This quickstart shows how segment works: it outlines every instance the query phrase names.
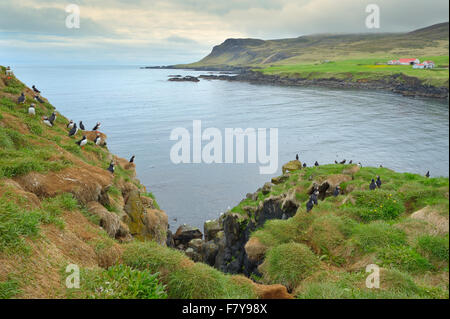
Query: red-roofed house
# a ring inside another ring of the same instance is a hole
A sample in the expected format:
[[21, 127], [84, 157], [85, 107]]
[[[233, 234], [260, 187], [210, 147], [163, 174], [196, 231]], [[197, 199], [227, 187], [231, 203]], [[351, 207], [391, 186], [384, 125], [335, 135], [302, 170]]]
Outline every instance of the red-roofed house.
[[423, 64], [414, 64], [413, 67], [415, 69], [422, 69], [426, 68], [425, 64], [421, 63]]
[[388, 64], [391, 65], [411, 65], [418, 64], [420, 63], [419, 59], [415, 58], [402, 58], [404, 59], [392, 60], [388, 61]]
[[434, 68], [435, 66], [434, 62], [429, 60], [425, 61], [423, 63], [425, 66], [425, 68]]

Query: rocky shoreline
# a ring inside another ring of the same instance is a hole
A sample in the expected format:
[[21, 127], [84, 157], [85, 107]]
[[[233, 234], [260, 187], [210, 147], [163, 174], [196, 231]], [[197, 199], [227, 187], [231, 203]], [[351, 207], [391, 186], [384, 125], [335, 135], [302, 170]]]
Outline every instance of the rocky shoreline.
[[256, 84], [264, 84], [290, 86], [299, 86], [306, 87], [310, 86], [344, 89], [354, 89], [383, 90], [390, 91], [405, 96], [435, 98], [444, 99], [448, 99], [449, 91], [448, 87], [439, 87], [423, 84], [419, 79], [401, 74], [395, 74], [376, 81], [361, 80], [355, 81], [332, 78], [328, 79], [310, 79], [299, 77], [291, 77], [275, 75], [267, 75], [257, 71], [246, 70], [234, 76], [222, 75], [201, 75], [198, 77], [207, 80], [221, 80], [245, 82]]

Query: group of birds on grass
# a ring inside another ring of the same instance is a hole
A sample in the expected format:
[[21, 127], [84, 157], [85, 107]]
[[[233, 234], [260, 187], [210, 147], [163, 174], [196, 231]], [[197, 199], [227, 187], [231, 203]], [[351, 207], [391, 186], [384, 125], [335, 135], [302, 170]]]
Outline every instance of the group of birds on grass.
[[[79, 121], [79, 126], [71, 119], [67, 125], [67, 128], [69, 131], [68, 136], [71, 137], [75, 136], [79, 130], [85, 131], [85, 127], [82, 121]], [[43, 123], [52, 128], [57, 117], [57, 112], [53, 112], [49, 117], [45, 116], [42, 117]], [[94, 140], [94, 144], [100, 146], [102, 143], [102, 139], [98, 130], [102, 124], [98, 121], [92, 130], [96, 132], [96, 136]], [[33, 84], [32, 88], [35, 94], [34, 97], [35, 100], [40, 103], [46, 103], [40, 96], [41, 91], [39, 90]], [[83, 149], [88, 142], [87, 136], [83, 135], [81, 139], [75, 142], [78, 145]], [[36, 105], [33, 103], [31, 103], [28, 109], [28, 114], [34, 116], [36, 115]], [[23, 91], [18, 98], [17, 101], [18, 104], [25, 104], [26, 98]], [[107, 169], [107, 170], [113, 174], [115, 170], [115, 163], [112, 159]], [[129, 163], [134, 163], [135, 155], [130, 158]], [[106, 145], [106, 141], [103, 141], [103, 145]]]
[[[315, 183], [314, 185], [308, 201], [306, 203], [306, 211], [309, 212], [313, 209], [314, 205], [318, 205], [318, 200], [320, 192], [319, 193], [319, 188]], [[374, 190], [381, 187], [382, 183], [380, 176], [377, 176], [376, 179], [371, 179], [369, 186], [369, 190]], [[339, 185], [335, 187], [335, 188], [332, 194], [335, 197], [339, 196], [342, 193]], [[342, 162], [337, 162], [335, 159], [335, 164], [346, 164], [345, 158]], [[424, 177], [430, 178], [430, 173], [428, 170]], [[314, 166], [318, 167], [319, 163], [315, 160]], [[299, 161], [299, 156], [300, 155], [296, 154], [296, 160]], [[353, 164], [353, 160], [349, 160], [348, 164]], [[306, 163], [303, 163], [302, 167], [307, 167]], [[358, 164], [361, 168], [362, 166], [359, 161]], [[379, 166], [382, 168], [382, 165]]]

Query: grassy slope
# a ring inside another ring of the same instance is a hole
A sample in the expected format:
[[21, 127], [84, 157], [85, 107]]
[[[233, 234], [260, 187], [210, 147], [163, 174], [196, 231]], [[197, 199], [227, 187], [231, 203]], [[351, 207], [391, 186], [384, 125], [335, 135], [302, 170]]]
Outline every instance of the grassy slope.
[[[178, 66], [187, 68], [204, 67], [230, 66], [253, 67], [263, 69], [264, 73], [302, 76], [306, 78], [326, 78], [333, 77], [347, 79], [351, 76], [355, 79], [376, 79], [381, 76], [396, 73], [402, 73], [424, 79], [426, 83], [441, 86], [448, 86], [448, 69], [438, 70], [413, 70], [409, 67], [374, 67], [375, 62], [386, 62], [391, 59], [405, 57], [418, 57], [422, 60], [427, 59], [432, 59], [439, 65], [448, 66], [448, 23], [443, 23], [426, 28], [403, 34], [364, 34], [342, 35], [315, 35], [289, 39], [262, 41], [257, 41], [250, 39], [234, 40], [228, 40], [219, 46], [215, 47], [211, 53], [199, 62]], [[321, 64], [323, 60], [334, 61], [335, 63]]]
[[[34, 194], [23, 190], [13, 180], [32, 172], [46, 173], [88, 164], [106, 169], [112, 156], [106, 148], [96, 146], [90, 141], [82, 151], [74, 142], [82, 136], [80, 131], [74, 139], [67, 136], [67, 119], [59, 113], [54, 127], [50, 128], [43, 124], [41, 116], [50, 114], [55, 108], [49, 103], [38, 103], [32, 100], [32, 91], [14, 77], [7, 79], [4, 67], [0, 67], [0, 298], [202, 298], [256, 298], [255, 285], [240, 276], [229, 276], [203, 264], [194, 264], [182, 253], [150, 242], [138, 243], [121, 243], [109, 237], [99, 225], [99, 218], [91, 213], [68, 192], [52, 198], [39, 198]], [[152, 193], [146, 193], [142, 185], [132, 177], [131, 172], [116, 164], [115, 178], [108, 192], [111, 197], [111, 207], [105, 207], [112, 212], [117, 212], [116, 201], [121, 196], [121, 185], [125, 182], [132, 182], [142, 190], [141, 196], [153, 197]], [[66, 266], [73, 263], [81, 267], [80, 289], [69, 289], [65, 288]], [[30, 102], [36, 103], [36, 117], [31, 117], [26, 113]], [[27, 99], [25, 105], [15, 104], [21, 92], [25, 92]]]
[[[307, 191], [314, 181], [323, 181], [352, 167], [338, 164], [303, 169], [292, 173], [287, 181], [273, 187], [271, 193], [264, 195], [260, 193], [257, 202], [247, 199], [231, 210], [244, 215], [244, 206], [256, 206], [267, 197], [295, 190], [295, 196], [302, 203], [295, 216], [287, 220], [271, 220], [251, 235], [266, 247], [265, 261], [260, 268], [264, 276], [258, 280], [267, 283], [278, 282], [290, 287], [298, 298], [449, 298], [448, 260], [449, 244], [448, 230], [439, 230], [440, 224], [449, 218], [449, 178], [427, 178], [415, 174], [397, 173], [385, 168], [366, 167], [353, 174], [354, 179], [340, 184], [346, 195], [324, 198], [310, 213], [306, 213], [305, 204], [308, 198]], [[365, 266], [372, 263], [382, 266], [381, 289], [367, 289], [364, 284], [366, 279]], [[425, 207], [434, 215], [424, 220], [412, 218], [411, 214]], [[377, 175], [381, 176], [383, 183], [381, 188], [374, 191], [368, 190], [369, 181]]]

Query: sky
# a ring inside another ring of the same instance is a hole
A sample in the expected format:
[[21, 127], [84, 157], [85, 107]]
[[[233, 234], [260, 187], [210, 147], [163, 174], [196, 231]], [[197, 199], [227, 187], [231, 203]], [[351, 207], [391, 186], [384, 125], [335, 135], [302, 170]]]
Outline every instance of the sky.
[[[329, 33], [405, 32], [448, 20], [449, 1], [444, 0], [284, 0], [87, 0], [0, 0], [0, 65], [25, 64], [62, 64], [66, 65], [83, 64], [162, 65], [195, 62], [209, 53], [214, 45], [218, 45], [228, 38], [250, 38], [271, 39], [295, 37], [308, 34]], [[366, 8], [367, 4], [377, 4], [380, 10], [380, 27], [376, 29], [367, 29], [365, 22], [367, 15]], [[66, 6], [76, 4], [80, 11], [80, 28], [66, 28], [66, 18], [73, 12], [66, 12]]]

